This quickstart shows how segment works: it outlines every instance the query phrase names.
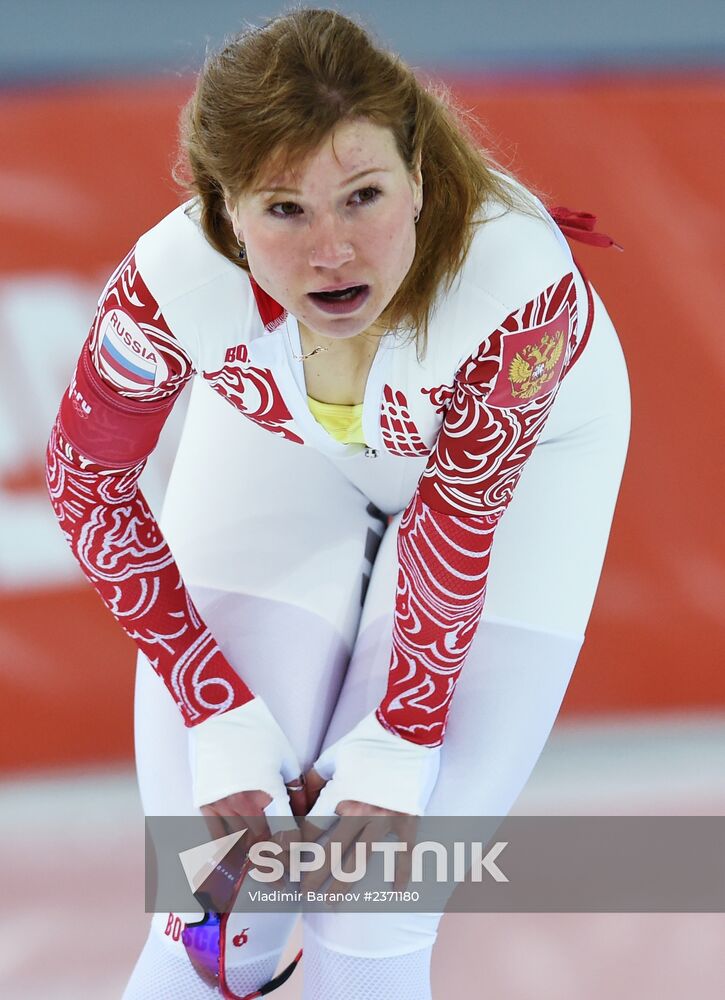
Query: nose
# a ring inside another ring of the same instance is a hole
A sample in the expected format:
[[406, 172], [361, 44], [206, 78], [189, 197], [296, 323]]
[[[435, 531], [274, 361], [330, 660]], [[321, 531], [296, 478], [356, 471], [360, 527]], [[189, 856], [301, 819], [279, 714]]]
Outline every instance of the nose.
[[316, 221], [310, 232], [310, 241], [309, 262], [311, 266], [331, 268], [337, 268], [354, 259], [354, 250], [347, 235], [345, 222], [336, 215], [330, 214]]

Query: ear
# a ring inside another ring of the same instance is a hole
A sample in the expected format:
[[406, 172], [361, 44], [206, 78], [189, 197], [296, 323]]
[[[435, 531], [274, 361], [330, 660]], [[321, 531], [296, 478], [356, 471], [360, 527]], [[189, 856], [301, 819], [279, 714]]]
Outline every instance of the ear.
[[230, 195], [226, 191], [224, 194], [224, 202], [226, 211], [230, 221], [234, 226], [236, 223], [236, 215], [235, 206]]
[[235, 207], [229, 194], [225, 193], [224, 198], [225, 209], [237, 241], [243, 241], [243, 237], [241, 233], [236, 214]]
[[420, 207], [423, 202], [423, 181], [421, 163], [421, 154], [419, 153], [414, 164], [413, 168], [410, 173], [410, 180], [413, 191], [415, 204]]

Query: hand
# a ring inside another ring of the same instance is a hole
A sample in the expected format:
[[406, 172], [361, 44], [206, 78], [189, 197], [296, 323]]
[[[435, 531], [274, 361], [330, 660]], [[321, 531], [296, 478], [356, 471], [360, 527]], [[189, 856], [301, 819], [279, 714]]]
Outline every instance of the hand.
[[[200, 811], [206, 818], [206, 824], [212, 837], [217, 838], [225, 835], [230, 832], [224, 821], [224, 817], [239, 816], [248, 820], [248, 827], [252, 836], [248, 846], [259, 840], [270, 839], [271, 835], [264, 811], [272, 801], [271, 795], [258, 789], [253, 791], [237, 792], [200, 807]], [[286, 784], [290, 807], [294, 816], [305, 817], [308, 807], [303, 774], [296, 779]]]
[[[221, 812], [230, 807], [229, 815], [241, 815], [246, 807], [252, 807], [254, 816], [274, 803], [274, 814], [285, 815], [289, 807], [290, 785], [299, 784], [301, 768], [292, 746], [262, 699], [257, 696], [243, 705], [205, 720], [190, 730], [189, 745], [194, 805], [199, 808], [206, 806], [219, 815], [219, 803], [223, 803]], [[306, 805], [300, 792], [293, 792], [296, 810], [304, 812]], [[246, 797], [238, 803], [234, 797], [240, 794]], [[268, 796], [267, 803], [259, 799], [260, 794]]]
[[[378, 815], [385, 815], [394, 816], [407, 814], [351, 799], [347, 799], [338, 803], [336, 810], [337, 815], [367, 816]], [[327, 784], [329, 779], [323, 778], [312, 766], [303, 778], [307, 794], [307, 812], [313, 807], [317, 800], [321, 791]]]
[[[401, 843], [410, 844], [415, 842], [418, 819], [415, 815], [384, 808], [357, 800], [347, 799], [339, 802], [336, 808], [336, 815], [348, 818], [347, 822], [338, 825], [336, 835], [342, 844], [342, 858], [346, 858], [353, 844], [358, 841], [366, 845], [366, 863], [370, 856], [373, 842], [384, 840], [393, 833]], [[402, 891], [409, 882], [411, 873], [411, 852], [407, 851], [396, 853], [394, 889]], [[313, 767], [304, 775], [308, 802], [311, 809], [327, 782]], [[331, 874], [329, 859], [320, 870], [305, 876], [303, 884], [306, 889], [315, 890], [321, 889]], [[318, 840], [323, 831], [310, 820], [302, 820], [301, 829], [305, 839]], [[350, 885], [334, 882], [327, 888], [329, 892], [348, 891]]]
[[316, 816], [330, 817], [339, 812], [338, 805], [342, 802], [362, 803], [363, 809], [374, 807], [391, 814], [402, 813], [423, 815], [437, 779], [441, 749], [415, 744], [388, 730], [378, 720], [375, 712], [370, 712], [351, 731], [324, 750], [314, 763], [309, 775], [308, 798], [311, 803], [311, 819]]
[[[253, 845], [260, 841], [275, 841], [281, 846], [288, 865], [291, 841], [300, 838], [296, 820], [278, 806], [270, 815], [276, 817], [275, 834], [271, 833], [269, 822], [264, 810], [269, 808], [274, 800], [270, 794], [260, 789], [237, 792], [200, 807], [209, 833], [215, 840], [240, 830], [244, 826], [244, 832], [225, 856], [225, 866], [241, 873], [248, 854]], [[286, 783], [288, 799], [287, 807], [293, 811], [293, 816], [304, 816], [307, 806], [303, 777], [301, 773], [296, 780]], [[228, 881], [217, 877], [204, 886], [205, 900], [196, 896], [206, 910], [210, 907], [209, 900], [220, 899], [223, 906], [228, 905]], [[280, 811], [289, 817], [289, 821], [282, 818], [283, 828], [278, 828]]]

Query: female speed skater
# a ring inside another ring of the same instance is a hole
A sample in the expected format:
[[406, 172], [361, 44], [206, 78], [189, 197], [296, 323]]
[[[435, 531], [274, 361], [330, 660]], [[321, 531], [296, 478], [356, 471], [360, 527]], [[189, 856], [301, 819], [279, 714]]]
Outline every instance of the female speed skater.
[[[377, 46], [360, 25], [332, 10], [298, 9], [237, 35], [208, 57], [180, 121], [189, 198], [139, 238], [108, 280], [47, 448], [49, 489], [62, 530], [89, 580], [138, 648], [135, 757], [146, 814], [266, 817], [339, 814], [505, 816], [524, 787], [553, 726], [580, 650], [601, 572], [630, 433], [628, 380], [620, 344], [604, 305], [574, 259], [565, 235], [608, 246], [589, 215], [548, 207], [478, 146], [444, 90], [421, 83], [401, 59]], [[303, 989], [306, 1000], [424, 1000], [431, 997], [430, 962], [441, 913], [304, 913]], [[260, 923], [254, 940], [226, 949], [224, 974], [209, 982], [197, 973], [184, 945], [183, 915], [156, 914], [124, 998], [254, 996], [272, 980], [296, 914]], [[159, 520], [138, 488], [138, 478], [180, 393], [192, 381], [189, 408]]]

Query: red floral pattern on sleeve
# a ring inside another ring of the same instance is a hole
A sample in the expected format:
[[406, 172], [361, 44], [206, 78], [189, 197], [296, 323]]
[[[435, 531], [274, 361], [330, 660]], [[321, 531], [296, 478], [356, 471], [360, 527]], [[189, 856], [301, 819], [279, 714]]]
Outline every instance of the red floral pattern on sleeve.
[[212, 715], [248, 701], [253, 696], [224, 657], [196, 609], [184, 585], [172, 555], [137, 483], [145, 462], [128, 469], [99, 468], [86, 462], [63, 436], [59, 421], [55, 424], [48, 447], [47, 464], [48, 486], [53, 506], [65, 536], [84, 573], [121, 626], [143, 652], [167, 686], [187, 725], [195, 724]]
[[253, 696], [221, 652], [190, 598], [172, 555], [137, 483], [166, 416], [193, 370], [191, 360], [175, 340], [130, 254], [118, 269], [106, 291], [50, 439], [47, 454], [47, 478], [52, 504], [66, 538], [84, 573], [116, 619], [143, 652], [164, 681], [188, 726], [250, 700]]
[[526, 462], [534, 449], [576, 345], [577, 318], [574, 279], [571, 273], [506, 318], [459, 368], [452, 397], [435, 447], [418, 488], [401, 521], [398, 538], [399, 568], [391, 663], [386, 693], [376, 712], [380, 723], [409, 741], [430, 747], [442, 744], [453, 692], [483, 610], [490, 553], [495, 529], [512, 496]]

